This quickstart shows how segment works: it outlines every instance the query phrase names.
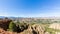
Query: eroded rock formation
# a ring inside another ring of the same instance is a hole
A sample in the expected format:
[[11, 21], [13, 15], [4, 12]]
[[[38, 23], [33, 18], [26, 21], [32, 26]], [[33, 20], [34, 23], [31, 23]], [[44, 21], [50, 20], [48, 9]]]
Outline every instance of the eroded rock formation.
[[60, 31], [60, 23], [54, 23], [50, 25], [49, 28], [55, 29], [59, 29]]
[[19, 33], [22, 34], [44, 34], [45, 29], [43, 28], [45, 27], [43, 27], [38, 24], [34, 24], [34, 25], [28, 27], [28, 29], [23, 31], [24, 32]]
[[[7, 31], [9, 24], [11, 21], [12, 20], [7, 19], [3, 19], [1, 20], [0, 21], [0, 34], [44, 34], [45, 28], [42, 26], [38, 24], [30, 25], [25, 25], [21, 26], [20, 24], [19, 29], [17, 27], [18, 30], [16, 31], [20, 30], [21, 31], [23, 27], [23, 31], [18, 33], [19, 32], [13, 32]], [[26, 27], [25, 28], [25, 26], [26, 26]]]

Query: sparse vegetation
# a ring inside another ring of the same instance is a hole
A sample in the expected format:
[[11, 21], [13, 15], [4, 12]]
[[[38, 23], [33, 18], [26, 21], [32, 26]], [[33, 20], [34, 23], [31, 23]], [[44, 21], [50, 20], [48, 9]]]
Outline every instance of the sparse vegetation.
[[[2, 20], [2, 19], [0, 21], [1, 22], [1, 25], [5, 24], [4, 25], [8, 25], [6, 26], [7, 28], [6, 29], [7, 31], [11, 31], [11, 32], [17, 32], [17, 33], [24, 32], [26, 31], [26, 33], [29, 32], [28, 29], [30, 27], [30, 30], [32, 31], [32, 29], [36, 32], [38, 29], [35, 31], [35, 26], [34, 29], [31, 26], [36, 24], [42, 25], [42, 27], [44, 27], [46, 29], [44, 30], [45, 32], [49, 32], [50, 34], [55, 34], [56, 32], [60, 32], [60, 30], [58, 29], [49, 28], [50, 24], [54, 23], [55, 22], [55, 23], [59, 23], [60, 21], [58, 21], [58, 19], [57, 20], [54, 20], [54, 19], [33, 19], [31, 18], [29, 19], [29, 18], [23, 19], [20, 21], [19, 20], [14, 20], [15, 21], [11, 20], [11, 21], [8, 21], [8, 18], [6, 18]], [[8, 28], [7, 26], [9, 26]], [[5, 26], [2, 26], [5, 27]], [[7, 19], [5, 20], [5, 19]], [[6, 24], [7, 23], [7, 24]], [[38, 26], [37, 26], [38, 27]], [[27, 31], [26, 31], [27, 30]]]
[[7, 30], [15, 32], [17, 29], [16, 24], [14, 22], [10, 22], [9, 27], [9, 29]]

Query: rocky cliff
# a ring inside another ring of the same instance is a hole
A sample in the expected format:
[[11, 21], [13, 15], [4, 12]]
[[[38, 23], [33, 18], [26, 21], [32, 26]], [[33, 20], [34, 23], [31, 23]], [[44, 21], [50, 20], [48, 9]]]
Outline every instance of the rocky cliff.
[[24, 32], [19, 33], [22, 34], [44, 34], [45, 28], [44, 30], [44, 26], [43, 28], [42, 26], [38, 24], [34, 24], [34, 25], [28, 27], [28, 29], [23, 31]]

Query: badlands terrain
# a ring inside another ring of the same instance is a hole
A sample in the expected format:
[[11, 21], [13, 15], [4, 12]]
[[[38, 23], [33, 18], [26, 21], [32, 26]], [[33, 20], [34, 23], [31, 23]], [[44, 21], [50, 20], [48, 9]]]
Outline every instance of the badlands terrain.
[[5, 18], [0, 18], [0, 34], [60, 34], [60, 18], [11, 18], [3, 17]]

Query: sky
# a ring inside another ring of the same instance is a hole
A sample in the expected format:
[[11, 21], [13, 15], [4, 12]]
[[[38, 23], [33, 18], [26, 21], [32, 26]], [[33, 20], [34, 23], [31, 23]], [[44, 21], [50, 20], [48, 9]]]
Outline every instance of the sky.
[[0, 0], [0, 16], [8, 16], [21, 17], [55, 17], [53, 16], [57, 17], [60, 17], [60, 0]]

